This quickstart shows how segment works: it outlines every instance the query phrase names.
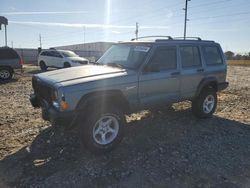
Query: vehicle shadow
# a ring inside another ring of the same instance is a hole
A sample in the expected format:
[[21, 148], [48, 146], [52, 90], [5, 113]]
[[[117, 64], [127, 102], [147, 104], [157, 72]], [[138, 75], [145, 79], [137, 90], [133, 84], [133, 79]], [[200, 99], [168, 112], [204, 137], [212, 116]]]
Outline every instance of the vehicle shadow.
[[0, 78], [0, 85], [11, 83], [19, 81], [18, 80], [18, 78], [13, 78], [9, 80], [1, 80]]
[[9, 186], [14, 186], [23, 187], [44, 185], [47, 187], [66, 187], [72, 185], [79, 187], [104, 187], [112, 185], [123, 187], [157, 187], [161, 186], [182, 187], [195, 187], [199, 186], [204, 187], [208, 186], [215, 187], [229, 187], [234, 185], [241, 186], [250, 179], [250, 171], [248, 167], [250, 164], [250, 125], [215, 116], [210, 119], [201, 120], [192, 116], [190, 109], [176, 110], [173, 107], [149, 111], [140, 117], [133, 118], [128, 122], [126, 135], [123, 142], [119, 145], [117, 149], [108, 154], [96, 156], [83, 149], [75, 132], [66, 132], [59, 128], [51, 127], [44, 130], [35, 138], [30, 147], [25, 147], [14, 153], [6, 157], [0, 161], [0, 179]]

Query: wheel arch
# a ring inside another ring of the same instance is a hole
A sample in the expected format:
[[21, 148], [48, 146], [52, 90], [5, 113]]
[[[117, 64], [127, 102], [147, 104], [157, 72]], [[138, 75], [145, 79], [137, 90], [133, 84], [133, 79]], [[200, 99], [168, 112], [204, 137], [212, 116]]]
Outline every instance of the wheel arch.
[[122, 110], [125, 114], [130, 112], [130, 107], [128, 102], [126, 98], [123, 93], [119, 90], [105, 90], [103, 91], [97, 91], [89, 93], [83, 96], [78, 103], [76, 107], [76, 110], [79, 111], [86, 111], [86, 109], [89, 109], [91, 105], [99, 105], [101, 106], [111, 104], [116, 105], [122, 109]]
[[218, 82], [216, 78], [214, 77], [207, 77], [209, 78], [204, 78], [200, 83], [198, 86], [196, 93], [195, 97], [196, 95], [196, 97], [199, 96], [199, 95], [204, 88], [211, 88], [215, 89], [216, 93], [218, 90]]
[[5, 66], [0, 66], [0, 71], [2, 69], [6, 69], [10, 70], [10, 71], [13, 75], [14, 71], [14, 70], [11, 66], [3, 65]]

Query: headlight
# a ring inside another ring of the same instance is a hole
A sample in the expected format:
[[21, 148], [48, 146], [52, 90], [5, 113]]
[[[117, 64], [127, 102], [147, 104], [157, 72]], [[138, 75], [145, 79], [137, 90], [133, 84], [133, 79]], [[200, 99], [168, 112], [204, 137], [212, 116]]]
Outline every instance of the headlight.
[[80, 61], [78, 61], [72, 60], [72, 63], [80, 63]]
[[53, 101], [52, 105], [53, 103], [53, 105], [56, 109], [60, 109], [60, 105], [57, 101]]

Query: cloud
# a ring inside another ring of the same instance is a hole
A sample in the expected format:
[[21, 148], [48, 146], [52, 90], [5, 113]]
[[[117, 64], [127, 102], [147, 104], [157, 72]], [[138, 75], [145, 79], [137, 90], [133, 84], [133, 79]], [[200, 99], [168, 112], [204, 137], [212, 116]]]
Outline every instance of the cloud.
[[30, 12], [3, 12], [0, 14], [7, 15], [36, 15], [51, 14], [84, 14], [89, 12], [87, 11], [42, 11], [44, 12], [40, 11], [34, 11]]
[[118, 34], [122, 33], [121, 32], [117, 31], [111, 31], [111, 33]]
[[13, 6], [11, 6], [7, 8], [11, 11], [16, 11], [16, 8]]
[[[95, 28], [112, 29], [133, 29], [135, 28], [134, 24], [133, 26], [129, 25], [121, 25], [103, 24], [88, 24], [78, 23], [74, 24], [70, 23], [63, 23], [45, 22], [39, 22], [21, 21], [10, 21], [8, 22], [12, 24], [29, 25], [36, 25], [49, 26], [53, 26], [70, 27], [79, 28], [83, 27], [90, 28]], [[138, 28], [143, 29], [167, 29], [170, 27], [164, 26], [141, 26]]]

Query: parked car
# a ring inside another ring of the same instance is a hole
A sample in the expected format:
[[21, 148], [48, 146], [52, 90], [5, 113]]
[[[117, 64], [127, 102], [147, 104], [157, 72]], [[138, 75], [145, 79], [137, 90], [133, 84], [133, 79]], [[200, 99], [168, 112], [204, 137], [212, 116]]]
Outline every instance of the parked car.
[[0, 50], [0, 80], [8, 80], [12, 79], [14, 72], [14, 70], [21, 69], [22, 69], [22, 65], [23, 63], [21, 58], [15, 50], [11, 48], [7, 47], [1, 47]]
[[40, 66], [41, 70], [46, 71], [48, 67], [61, 68], [65, 68], [77, 66], [84, 65], [89, 63], [89, 60], [85, 58], [79, 56], [73, 52], [68, 50], [62, 50], [51, 49], [47, 50], [43, 50], [39, 55], [38, 60], [38, 65]]
[[226, 78], [227, 67], [222, 49], [218, 43], [201, 39], [183, 40], [169, 37], [168, 39], [159, 39], [147, 42], [138, 40], [134, 41], [115, 44], [97, 61], [96, 65], [91, 65], [52, 72], [43, 73], [33, 76], [32, 80], [32, 84], [34, 91], [30, 98], [31, 104], [35, 107], [42, 107], [42, 117], [53, 124], [66, 125], [72, 128], [79, 128], [80, 137], [87, 148], [93, 152], [98, 153], [109, 151], [117, 145], [122, 140], [124, 129], [125, 118], [124, 114], [129, 114], [136, 111], [169, 104], [180, 101], [187, 100], [192, 101], [192, 110], [195, 116], [202, 118], [210, 118], [215, 111], [217, 103], [217, 92], [225, 89], [228, 85]]

